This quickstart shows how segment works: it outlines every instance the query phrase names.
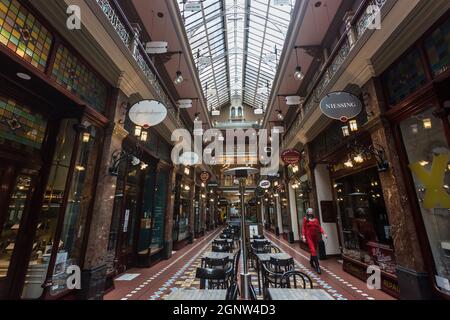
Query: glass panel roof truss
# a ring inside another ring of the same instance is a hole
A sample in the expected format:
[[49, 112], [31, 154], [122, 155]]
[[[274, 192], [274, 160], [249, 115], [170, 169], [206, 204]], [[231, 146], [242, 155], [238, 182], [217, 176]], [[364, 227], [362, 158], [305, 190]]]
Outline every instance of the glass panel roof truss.
[[290, 5], [275, 5], [276, 0], [187, 0], [187, 2], [201, 3], [202, 10], [194, 12], [184, 12], [184, 1], [180, 1], [179, 7], [184, 20], [186, 30], [193, 55], [199, 68], [200, 80], [207, 100], [208, 108], [219, 108], [233, 101], [243, 102], [254, 108], [262, 106], [265, 108], [270, 94], [292, 15], [296, 0], [290, 0]]

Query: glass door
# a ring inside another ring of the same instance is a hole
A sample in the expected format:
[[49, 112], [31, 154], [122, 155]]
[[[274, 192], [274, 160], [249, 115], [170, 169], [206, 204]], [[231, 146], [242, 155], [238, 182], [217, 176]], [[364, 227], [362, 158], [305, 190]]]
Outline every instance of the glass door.
[[32, 197], [37, 177], [37, 171], [25, 169], [23, 169], [14, 164], [0, 163], [0, 185], [1, 189], [0, 204], [0, 298], [7, 297], [11, 287], [15, 275], [15, 271], [17, 271], [20, 248], [18, 244], [25, 221], [26, 214], [30, 207], [30, 201]]

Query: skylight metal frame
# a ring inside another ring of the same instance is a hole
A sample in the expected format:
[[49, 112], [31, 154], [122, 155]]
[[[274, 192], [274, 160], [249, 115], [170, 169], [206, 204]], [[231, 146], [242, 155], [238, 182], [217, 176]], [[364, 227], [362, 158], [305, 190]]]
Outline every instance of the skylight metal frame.
[[[181, 13], [185, 19], [185, 26], [195, 61], [198, 67], [198, 49], [202, 50], [200, 56], [211, 56], [211, 65], [200, 68], [199, 75], [206, 98], [209, 110], [216, 109], [229, 104], [235, 96], [241, 97], [242, 103], [255, 108], [266, 108], [278, 66], [280, 56], [283, 49], [293, 10], [296, 0], [291, 0], [291, 6], [274, 6], [274, 0], [202, 0], [201, 5], [203, 10], [196, 12], [183, 12], [183, 3], [179, 6]], [[265, 57], [273, 56], [276, 52], [275, 62], [266, 61]], [[215, 88], [215, 95], [207, 96], [208, 89]], [[265, 93], [258, 93], [258, 88], [268, 87]]]

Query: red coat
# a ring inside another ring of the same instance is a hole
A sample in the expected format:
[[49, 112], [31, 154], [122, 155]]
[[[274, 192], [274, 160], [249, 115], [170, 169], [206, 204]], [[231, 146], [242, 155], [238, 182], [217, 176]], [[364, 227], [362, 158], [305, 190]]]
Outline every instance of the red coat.
[[315, 218], [312, 220], [307, 219], [307, 217], [304, 217], [302, 229], [302, 236], [304, 236], [309, 247], [312, 256], [316, 256], [316, 249], [319, 239], [319, 233], [324, 234], [326, 234], [325, 233], [318, 220], [318, 219]]

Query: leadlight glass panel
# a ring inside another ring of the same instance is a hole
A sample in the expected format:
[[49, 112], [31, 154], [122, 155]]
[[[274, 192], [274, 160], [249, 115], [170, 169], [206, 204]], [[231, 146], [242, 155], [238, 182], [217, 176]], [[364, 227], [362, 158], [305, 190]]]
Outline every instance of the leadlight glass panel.
[[53, 66], [52, 77], [56, 82], [83, 100], [98, 111], [104, 114], [107, 97], [107, 87], [95, 74], [64, 46], [60, 45], [56, 54], [56, 58]]
[[387, 90], [389, 103], [392, 107], [397, 104], [427, 82], [424, 67], [418, 49], [415, 49], [390, 68], [383, 76], [383, 83], [385, 83]]
[[429, 60], [433, 74], [436, 77], [448, 70], [450, 65], [450, 18], [448, 18], [443, 25], [435, 30], [425, 41], [425, 47]]
[[45, 136], [47, 125], [47, 120], [40, 114], [32, 111], [28, 107], [18, 104], [15, 100], [0, 96], [0, 144], [8, 144], [12, 147], [18, 149], [25, 149], [28, 151], [40, 150]]
[[0, 0], [0, 43], [4, 45], [14, 52], [19, 56], [41, 71], [45, 71], [47, 64], [52, 43], [53, 37], [47, 29], [24, 7], [16, 0]]

